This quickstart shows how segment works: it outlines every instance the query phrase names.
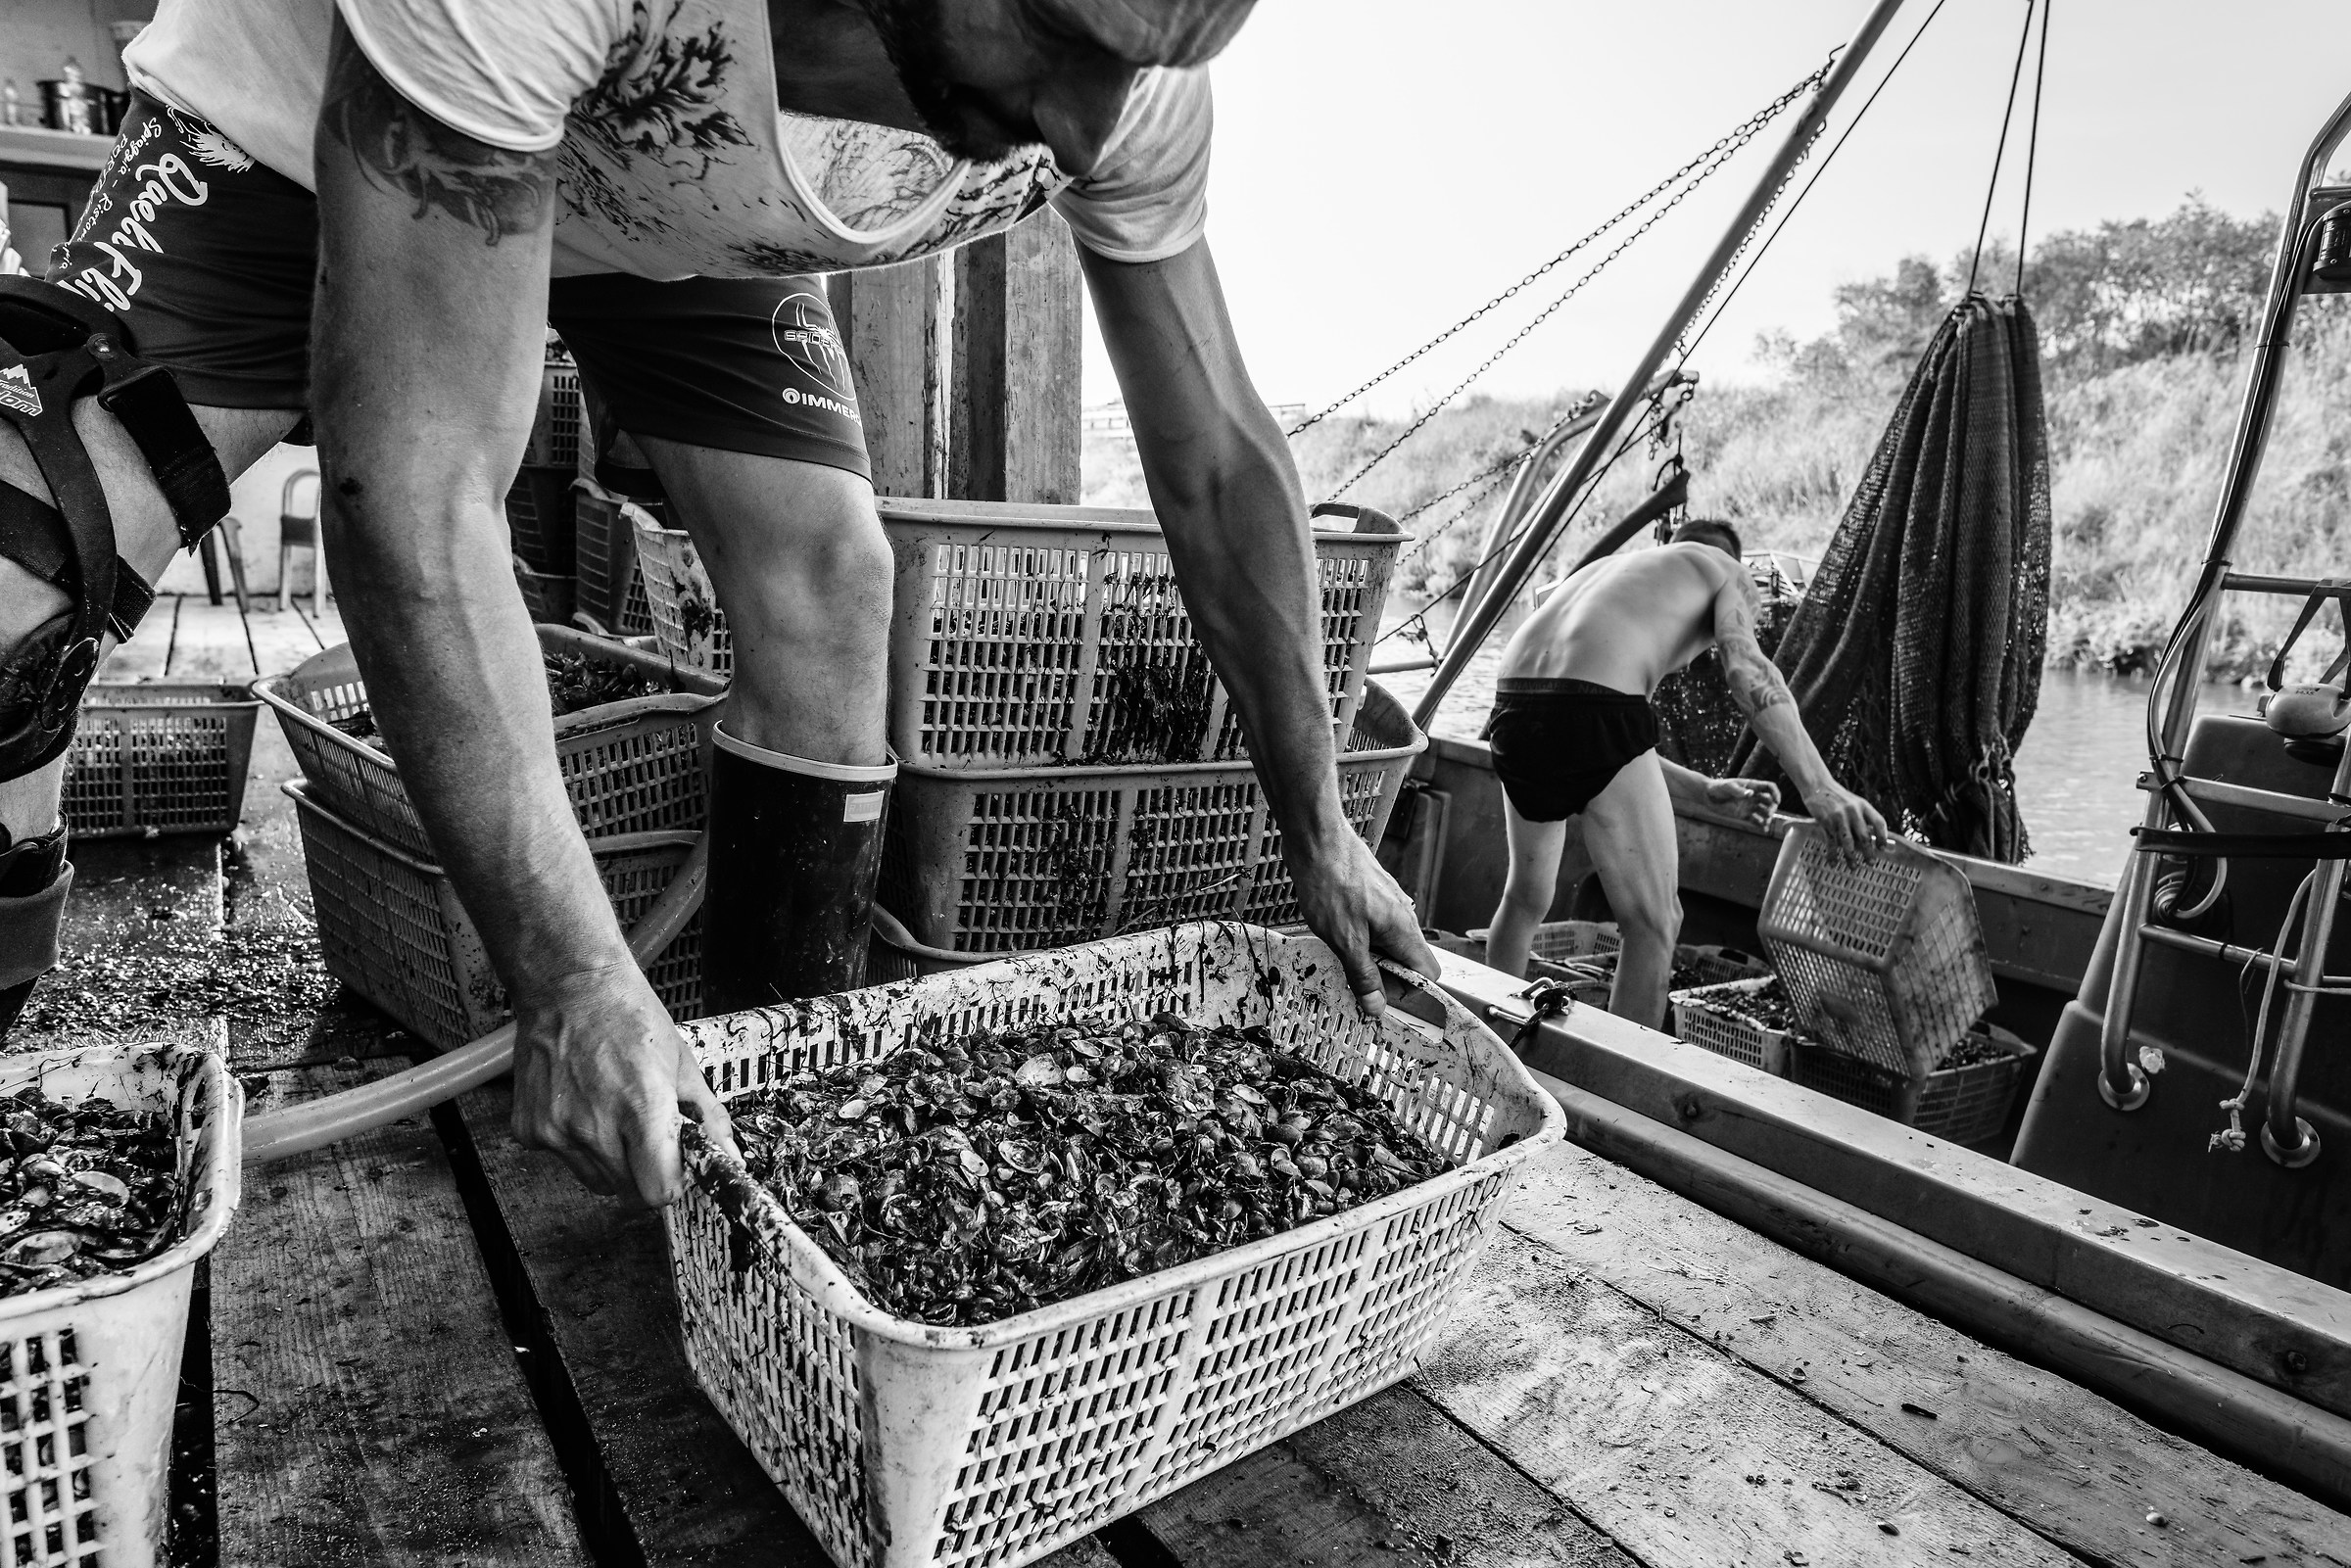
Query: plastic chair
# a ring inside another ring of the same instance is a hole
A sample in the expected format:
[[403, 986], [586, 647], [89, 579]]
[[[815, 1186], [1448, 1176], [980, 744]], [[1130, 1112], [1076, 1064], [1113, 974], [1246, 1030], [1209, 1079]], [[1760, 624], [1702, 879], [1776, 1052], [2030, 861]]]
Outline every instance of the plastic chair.
[[[289, 567], [291, 551], [300, 546], [312, 549], [313, 565], [312, 615], [319, 614], [328, 591], [326, 564], [320, 543], [318, 519], [318, 473], [315, 469], [300, 471], [287, 477], [281, 497], [278, 607], [281, 612], [288, 607], [290, 578]], [[306, 481], [310, 486], [308, 513], [296, 512], [297, 494]]]

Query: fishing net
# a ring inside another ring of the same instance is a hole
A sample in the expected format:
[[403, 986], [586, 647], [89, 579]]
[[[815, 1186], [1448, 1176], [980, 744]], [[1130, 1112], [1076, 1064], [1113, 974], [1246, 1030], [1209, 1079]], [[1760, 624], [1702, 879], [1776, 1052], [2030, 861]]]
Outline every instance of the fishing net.
[[[2011, 864], [2026, 858], [2030, 846], [2015, 799], [2013, 758], [2035, 712], [2046, 637], [2050, 538], [2049, 464], [2036, 328], [2023, 300], [1970, 294], [1941, 326], [1918, 366], [1776, 654], [1806, 726], [1835, 776], [1911, 836], [1944, 849]], [[1779, 771], [1751, 733], [1740, 743], [1734, 766], [1742, 773], [1765, 778]]]

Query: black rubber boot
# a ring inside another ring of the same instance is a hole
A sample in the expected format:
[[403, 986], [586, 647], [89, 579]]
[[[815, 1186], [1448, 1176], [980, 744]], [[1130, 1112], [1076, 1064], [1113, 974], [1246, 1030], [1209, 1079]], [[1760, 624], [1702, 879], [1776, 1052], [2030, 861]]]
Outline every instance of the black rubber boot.
[[712, 1016], [855, 988], [863, 983], [873, 896], [881, 859], [885, 808], [897, 766], [854, 767], [802, 759], [750, 746], [729, 734], [723, 721], [716, 727], [709, 798], [710, 869], [702, 913], [704, 1010]]
[[12, 1028], [38, 981], [57, 963], [59, 933], [73, 868], [66, 861], [67, 830], [61, 826], [48, 834], [15, 841], [0, 849], [0, 1039]]

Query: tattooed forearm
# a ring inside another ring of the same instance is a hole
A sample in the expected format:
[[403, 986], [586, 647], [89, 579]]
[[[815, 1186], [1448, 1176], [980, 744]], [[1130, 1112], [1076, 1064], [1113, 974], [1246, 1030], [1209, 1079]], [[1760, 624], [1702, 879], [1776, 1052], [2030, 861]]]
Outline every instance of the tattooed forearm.
[[1763, 656], [1752, 637], [1736, 637], [1718, 642], [1722, 655], [1726, 680], [1736, 703], [1751, 720], [1770, 708], [1792, 701], [1792, 695], [1778, 670]]
[[502, 237], [535, 231], [548, 221], [554, 185], [554, 155], [515, 153], [488, 146], [452, 129], [408, 103], [372, 66], [337, 17], [319, 125], [349, 151], [371, 182], [411, 199], [417, 219], [437, 210], [485, 232], [485, 244], [496, 245]]

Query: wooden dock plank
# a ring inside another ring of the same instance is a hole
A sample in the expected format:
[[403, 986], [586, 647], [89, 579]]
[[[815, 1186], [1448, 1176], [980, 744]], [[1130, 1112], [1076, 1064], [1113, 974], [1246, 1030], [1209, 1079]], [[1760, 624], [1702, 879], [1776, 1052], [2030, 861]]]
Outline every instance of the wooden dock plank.
[[214, 1018], [184, 1013], [153, 988], [164, 962], [217, 939], [223, 919], [219, 841], [209, 836], [179, 835], [149, 840], [122, 838], [73, 841], [68, 853], [76, 873], [60, 930], [60, 966], [41, 981], [7, 1043], [9, 1051], [44, 1050], [120, 1037], [119, 1021], [135, 1014], [141, 1038], [172, 1038], [210, 1045], [216, 1033]]
[[1278, 1568], [1379, 1562], [1441, 1568], [1525, 1568], [1537, 1564], [1581, 1568], [1634, 1568], [1634, 1562], [1533, 1481], [1496, 1455], [1416, 1391], [1400, 1385], [1204, 1478], [1139, 1514], [1164, 1550], [1189, 1568]]
[[1944, 1564], [1970, 1555], [2007, 1567], [2074, 1564], [2079, 1560], [1950, 1483], [1507, 1228], [1492, 1244], [1418, 1383], [1436, 1403], [1650, 1568], [1786, 1568], [1792, 1563]]
[[2351, 1519], [2166, 1432], [2052, 1373], [2037, 1370], [1582, 1149], [1565, 1147], [1536, 1163], [1511, 1208], [1509, 1226], [1667, 1319], [1772, 1376], [1794, 1383], [1814, 1402], [2085, 1557], [2111, 1564], [2310, 1560], [2319, 1548], [2351, 1562]]
[[232, 600], [216, 606], [201, 596], [189, 595], [182, 598], [165, 677], [173, 681], [248, 683], [259, 674], [244, 616]]
[[323, 644], [312, 620], [293, 610], [277, 611], [272, 600], [265, 606], [256, 602], [247, 617], [246, 628], [252, 641], [255, 661], [262, 676], [285, 673], [321, 650]]
[[[221, 1562], [247, 1568], [388, 1563], [587, 1567], [571, 1498], [512, 1353], [439, 1138], [420, 1117], [247, 1174], [243, 1208], [211, 1265]], [[271, 1074], [250, 1110], [360, 1081], [360, 1071]]]

